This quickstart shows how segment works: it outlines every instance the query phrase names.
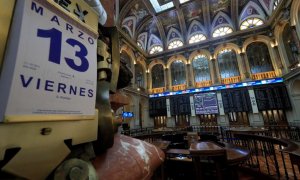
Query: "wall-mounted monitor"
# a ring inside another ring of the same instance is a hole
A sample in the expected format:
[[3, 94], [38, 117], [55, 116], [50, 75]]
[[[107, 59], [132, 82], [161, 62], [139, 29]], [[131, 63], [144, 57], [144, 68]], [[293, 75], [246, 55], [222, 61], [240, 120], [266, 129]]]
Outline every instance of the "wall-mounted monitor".
[[194, 94], [194, 100], [195, 110], [197, 115], [204, 114], [217, 114], [219, 113], [218, 109], [218, 105], [216, 93], [214, 92], [210, 92], [212, 93], [206, 93]]

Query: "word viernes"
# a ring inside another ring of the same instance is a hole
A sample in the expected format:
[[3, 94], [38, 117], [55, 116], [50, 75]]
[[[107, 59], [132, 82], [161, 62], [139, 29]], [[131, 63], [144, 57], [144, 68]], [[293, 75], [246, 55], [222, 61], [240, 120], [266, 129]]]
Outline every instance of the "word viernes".
[[87, 89], [83, 87], [80, 87], [72, 85], [68, 85], [65, 83], [60, 82], [56, 82], [52, 80], [44, 80], [40, 78], [36, 78], [32, 76], [26, 76], [22, 74], [20, 76], [20, 81], [22, 85], [23, 88], [27, 88], [31, 87], [31, 89], [42, 90], [48, 92], [55, 92], [59, 94], [65, 94], [77, 96], [87, 97], [92, 98], [94, 95], [94, 91], [91, 89]]

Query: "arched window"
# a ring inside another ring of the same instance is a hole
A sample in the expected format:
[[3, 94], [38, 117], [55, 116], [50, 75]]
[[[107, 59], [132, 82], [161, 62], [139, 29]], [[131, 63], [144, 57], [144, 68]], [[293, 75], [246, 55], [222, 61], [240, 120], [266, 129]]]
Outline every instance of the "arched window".
[[171, 72], [172, 86], [184, 84], [186, 83], [186, 76], [185, 65], [181, 60], [178, 60], [174, 61], [171, 65]]
[[226, 49], [222, 51], [218, 54], [218, 55], [217, 59], [219, 67], [220, 73], [222, 79], [236, 76], [240, 76], [237, 59], [235, 51], [234, 51], [230, 49]]
[[152, 77], [152, 88], [158, 88], [165, 87], [164, 74], [164, 69], [163, 65], [159, 64], [158, 64], [154, 66], [151, 71]]
[[202, 35], [204, 34], [199, 33], [197, 34], [196, 34], [190, 37], [189, 42], [189, 44], [191, 44], [206, 40], [206, 36]]
[[213, 37], [217, 37], [224, 36], [233, 32], [233, 29], [232, 28], [228, 26], [223, 26], [225, 27], [221, 27], [217, 29], [213, 32]]
[[171, 42], [170, 42], [168, 46], [168, 49], [173, 49], [183, 46], [183, 42], [179, 40], [175, 40]]
[[204, 55], [197, 55], [192, 62], [194, 76], [195, 78], [195, 82], [207, 81], [211, 79], [210, 75], [209, 64], [208, 58]]
[[142, 64], [136, 64], [135, 69], [135, 83], [136, 83], [138, 87], [143, 87], [144, 85], [144, 78], [143, 69], [141, 65]]
[[162, 52], [163, 50], [162, 46], [156, 45], [157, 46], [153, 46], [150, 50], [149, 53], [152, 54], [159, 53], [157, 52]]
[[244, 21], [242, 23], [240, 27], [241, 30], [243, 30], [255, 27], [262, 25], [263, 25], [263, 20], [262, 20], [258, 18], [249, 18]]
[[259, 73], [272, 71], [274, 70], [272, 64], [268, 48], [266, 44], [261, 42], [256, 42], [249, 44], [246, 50], [247, 55], [250, 66], [251, 72], [253, 74]]
[[297, 63], [299, 62], [300, 56], [300, 46], [298, 37], [296, 31], [292, 29], [291, 28], [289, 25], [286, 25], [282, 34], [283, 38], [284, 47], [286, 51], [288, 57], [288, 61], [290, 65], [290, 68], [294, 68]]

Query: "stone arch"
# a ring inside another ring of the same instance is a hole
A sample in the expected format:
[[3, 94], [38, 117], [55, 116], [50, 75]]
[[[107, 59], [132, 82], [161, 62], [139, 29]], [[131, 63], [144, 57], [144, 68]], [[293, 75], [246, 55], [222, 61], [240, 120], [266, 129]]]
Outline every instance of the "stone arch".
[[194, 59], [197, 55], [202, 54], [206, 56], [207, 56], [207, 57], [210, 61], [212, 58], [211, 54], [208, 50], [202, 49], [201, 50], [197, 50], [192, 52], [189, 57], [188, 62], [188, 64], [191, 64]]
[[129, 54], [129, 58], [130, 56], [132, 61], [131, 63], [131, 67], [133, 67], [133, 66], [136, 62], [136, 58], [133, 51], [129, 46], [125, 45], [123, 45], [120, 50], [120, 53], [125, 52], [128, 56]]
[[279, 54], [281, 58], [281, 62], [283, 66], [285, 73], [287, 73], [289, 71], [288, 68], [290, 64], [288, 61], [288, 57], [284, 46], [284, 43], [282, 34], [285, 28], [285, 27], [290, 25], [288, 21], [280, 21], [276, 26], [274, 31], [274, 35], [278, 44], [278, 48]]
[[214, 57], [212, 58], [216, 59], [219, 53], [223, 50], [227, 49], [231, 49], [235, 51], [238, 56], [241, 52], [241, 50], [238, 45], [231, 43], [224, 43], [226, 44], [222, 44], [216, 47], [214, 53]]
[[[126, 45], [125, 45], [121, 47], [120, 54], [124, 53], [123, 52], [127, 54], [130, 58], [131, 62], [131, 67], [130, 65], [132, 73], [135, 74], [135, 71], [134, 64], [136, 64], [136, 58], [132, 49]], [[135, 78], [134, 75], [131, 81], [133, 83], [135, 82]]]
[[166, 67], [165, 63], [161, 60], [159, 59], [158, 59], [151, 61], [151, 62], [148, 67], [148, 70], [150, 73], [153, 67], [154, 66], [158, 64], [162, 64], [165, 69]]
[[299, 38], [300, 38], [300, 24], [299, 17], [300, 5], [300, 1], [298, 0], [294, 0], [291, 7], [291, 16], [290, 14], [291, 22], [291, 26], [295, 26], [296, 28], [297, 33]]
[[[275, 52], [273, 48], [275, 45], [271, 39], [269, 37], [261, 35], [256, 36], [252, 37], [251, 37], [245, 40], [244, 44], [243, 45], [242, 52], [246, 52], [247, 46], [255, 42], [261, 42], [266, 44], [268, 48], [272, 63], [273, 66], [276, 74], [276, 76], [281, 76], [282, 73], [280, 68], [279, 68], [277, 63], [276, 56]], [[248, 60], [247, 58], [247, 63], [249, 64]]]
[[186, 58], [182, 55], [176, 55], [171, 57], [168, 59], [167, 66], [168, 70], [169, 69], [171, 64], [176, 60], [182, 60], [183, 62], [183, 63], [187, 64], [188, 62]]

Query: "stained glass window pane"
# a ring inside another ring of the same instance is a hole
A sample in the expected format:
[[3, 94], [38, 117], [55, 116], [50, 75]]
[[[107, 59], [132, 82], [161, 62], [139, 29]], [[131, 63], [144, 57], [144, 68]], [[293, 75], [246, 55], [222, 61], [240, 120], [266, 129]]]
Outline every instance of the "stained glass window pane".
[[164, 51], [162, 50], [164, 49], [160, 46], [154, 46], [150, 49], [149, 53], [152, 54], [154, 54], [160, 52]]
[[199, 55], [195, 57], [192, 63], [194, 76], [195, 78], [195, 82], [207, 81], [211, 79], [210, 76], [209, 63], [208, 58], [204, 55]]
[[152, 76], [152, 88], [158, 88], [165, 87], [164, 74], [164, 70], [163, 65], [159, 64], [158, 64], [153, 67], [151, 72]]
[[233, 50], [227, 49], [222, 51], [221, 51], [218, 56], [217, 59], [219, 67], [220, 73], [222, 79], [236, 76], [240, 76], [237, 60], [236, 54]]
[[248, 59], [250, 65], [251, 73], [253, 74], [265, 72], [273, 71], [273, 67], [272, 65], [270, 56], [268, 48], [266, 44], [261, 42], [257, 42], [253, 43], [248, 46], [246, 51]]
[[190, 44], [191, 44], [199, 42], [206, 40], [206, 36], [203, 36], [205, 35], [198, 33], [200, 34], [196, 34], [191, 37], [190, 36], [189, 43]]
[[171, 65], [171, 74], [172, 84], [173, 86], [176, 85], [186, 84], [186, 78], [185, 65], [181, 60], [178, 60], [174, 61]]
[[225, 26], [226, 27], [221, 27], [217, 29], [213, 32], [213, 37], [218, 37], [223, 36], [229, 34], [233, 32], [233, 29], [229, 27]]
[[168, 49], [173, 49], [183, 46], [183, 42], [178, 40], [175, 40], [170, 43], [169, 44]]
[[241, 30], [243, 30], [259, 26], [264, 24], [262, 20], [257, 18], [249, 18], [244, 21], [242, 23], [240, 27]]

